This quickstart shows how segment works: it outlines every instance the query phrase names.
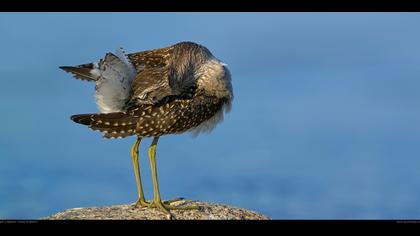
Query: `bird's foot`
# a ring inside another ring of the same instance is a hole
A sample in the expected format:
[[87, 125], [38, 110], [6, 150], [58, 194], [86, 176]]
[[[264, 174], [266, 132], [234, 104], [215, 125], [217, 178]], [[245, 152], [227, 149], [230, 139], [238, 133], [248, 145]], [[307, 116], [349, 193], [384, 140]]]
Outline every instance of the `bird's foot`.
[[146, 200], [142, 198], [138, 198], [134, 204], [134, 208], [144, 208], [150, 206], [151, 202], [150, 204], [150, 201], [146, 201]]
[[[131, 204], [135, 207], [133, 208], [145, 208], [150, 206], [151, 202], [141, 198], [138, 198], [135, 203]], [[164, 206], [165, 205], [169, 205], [176, 202], [184, 200], [184, 198], [180, 197], [179, 198], [175, 198], [170, 200], [163, 201]]]
[[178, 198], [175, 198], [170, 200], [164, 201], [162, 202], [165, 204], [169, 204], [169, 205], [175, 202], [181, 201], [185, 199], [181, 197]]
[[163, 202], [159, 200], [154, 200], [146, 207], [151, 208], [155, 208], [158, 210], [159, 210], [165, 214], [168, 219], [173, 219], [173, 215], [171, 214], [169, 210], [197, 210], [200, 208], [197, 206], [174, 206], [170, 204], [172, 203], [183, 200], [183, 198], [176, 198], [176, 199], [165, 201]]

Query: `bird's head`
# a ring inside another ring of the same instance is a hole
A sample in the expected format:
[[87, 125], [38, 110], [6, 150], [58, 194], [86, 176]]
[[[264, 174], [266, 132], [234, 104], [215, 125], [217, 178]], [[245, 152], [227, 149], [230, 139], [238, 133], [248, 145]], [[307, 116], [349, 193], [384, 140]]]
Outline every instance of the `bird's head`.
[[231, 81], [231, 73], [227, 66], [227, 64], [213, 56], [210, 56], [198, 67], [195, 73], [196, 82], [198, 86], [202, 88], [208, 93], [215, 96], [222, 98], [233, 99], [233, 91]]
[[231, 81], [231, 74], [226, 64], [214, 56], [209, 49], [202, 45], [191, 42], [182, 42], [175, 45], [172, 59], [173, 77], [177, 79], [178, 83], [173, 87], [178, 88], [187, 87], [193, 84], [197, 85], [199, 89], [203, 89], [208, 95], [215, 96], [221, 98], [225, 98], [229, 100], [233, 99], [233, 93]]

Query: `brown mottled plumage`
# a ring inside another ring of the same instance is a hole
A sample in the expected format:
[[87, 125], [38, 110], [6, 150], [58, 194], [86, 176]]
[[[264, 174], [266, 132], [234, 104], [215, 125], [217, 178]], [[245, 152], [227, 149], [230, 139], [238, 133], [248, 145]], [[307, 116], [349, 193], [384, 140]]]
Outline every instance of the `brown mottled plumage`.
[[[213, 56], [209, 50], [203, 46], [192, 42], [183, 42], [164, 48], [127, 54], [121, 49], [117, 50], [116, 55], [108, 53], [99, 62], [84, 64], [75, 67], [67, 66], [59, 68], [71, 73], [78, 79], [96, 82], [95, 95], [96, 103], [101, 112], [97, 114], [84, 114], [74, 115], [70, 118], [77, 123], [85, 125], [92, 129], [102, 132], [105, 138], [121, 138], [136, 135], [137, 139], [131, 151], [138, 190], [138, 198], [134, 206], [151, 207], [156, 207], [171, 216], [169, 209], [193, 209], [191, 208], [175, 207], [161, 201], [158, 184], [155, 155], [157, 142], [160, 136], [170, 134], [176, 134], [190, 131], [195, 135], [201, 132], [210, 131], [223, 119], [223, 113], [230, 110], [231, 102], [233, 96], [230, 73], [225, 64]], [[150, 161], [154, 186], [154, 195], [153, 200], [149, 202], [145, 200], [142, 188], [138, 159], [138, 148], [142, 137], [154, 137], [148, 152]]]
[[[190, 131], [204, 122], [217, 115], [222, 116], [224, 105], [228, 108], [233, 97], [230, 81], [230, 74], [226, 66], [214, 57], [206, 47], [190, 42], [183, 42], [165, 48], [139, 52], [126, 55], [137, 72], [132, 82], [130, 94], [121, 111], [104, 114], [84, 114], [71, 116], [72, 120], [81, 124], [88, 125], [91, 129], [103, 132], [105, 138], [121, 138], [133, 135], [143, 137], [160, 136], [168, 134]], [[95, 67], [91, 63], [75, 67], [60, 67], [83, 79], [93, 77], [86, 71]], [[208, 86], [208, 81], [215, 84], [220, 83], [219, 87]]]

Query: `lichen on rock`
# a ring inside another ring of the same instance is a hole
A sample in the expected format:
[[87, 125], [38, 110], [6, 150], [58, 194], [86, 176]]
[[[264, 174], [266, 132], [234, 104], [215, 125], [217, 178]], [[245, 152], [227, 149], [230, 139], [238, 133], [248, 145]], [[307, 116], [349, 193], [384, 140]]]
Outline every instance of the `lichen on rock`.
[[[44, 220], [63, 220], [67, 219], [72, 220], [93, 219], [96, 220], [160, 220], [167, 219], [165, 214], [158, 210], [146, 208], [135, 208], [131, 203], [126, 205], [118, 205], [98, 207], [76, 208], [68, 209], [50, 216], [42, 218]], [[171, 205], [184, 206], [198, 206], [199, 210], [171, 210], [174, 219], [185, 220], [269, 220], [269, 218], [261, 214], [248, 210], [221, 204], [217, 204], [197, 201], [186, 200], [182, 200], [171, 203]]]

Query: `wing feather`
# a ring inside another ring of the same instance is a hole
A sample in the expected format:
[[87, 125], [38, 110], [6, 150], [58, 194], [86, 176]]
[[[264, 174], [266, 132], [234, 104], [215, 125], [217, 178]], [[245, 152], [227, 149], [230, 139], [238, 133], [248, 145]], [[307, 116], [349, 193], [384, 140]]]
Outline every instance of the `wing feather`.
[[190, 88], [195, 86], [195, 83], [191, 61], [191, 55], [192, 49], [196, 49], [198, 45], [192, 44], [177, 44], [169, 47], [134, 53], [127, 55], [133, 65], [137, 69], [138, 73], [134, 79], [132, 85], [132, 95], [129, 101], [129, 104], [156, 104], [166, 97], [174, 95], [179, 95], [186, 91]]
[[170, 47], [166, 48], [157, 49], [128, 54], [128, 57], [135, 68], [137, 69], [138, 73], [134, 79], [132, 85], [132, 90], [133, 92], [129, 103], [138, 105], [143, 104], [155, 104], [164, 98], [173, 94], [170, 84], [169, 70], [170, 68], [170, 58], [173, 49]]

